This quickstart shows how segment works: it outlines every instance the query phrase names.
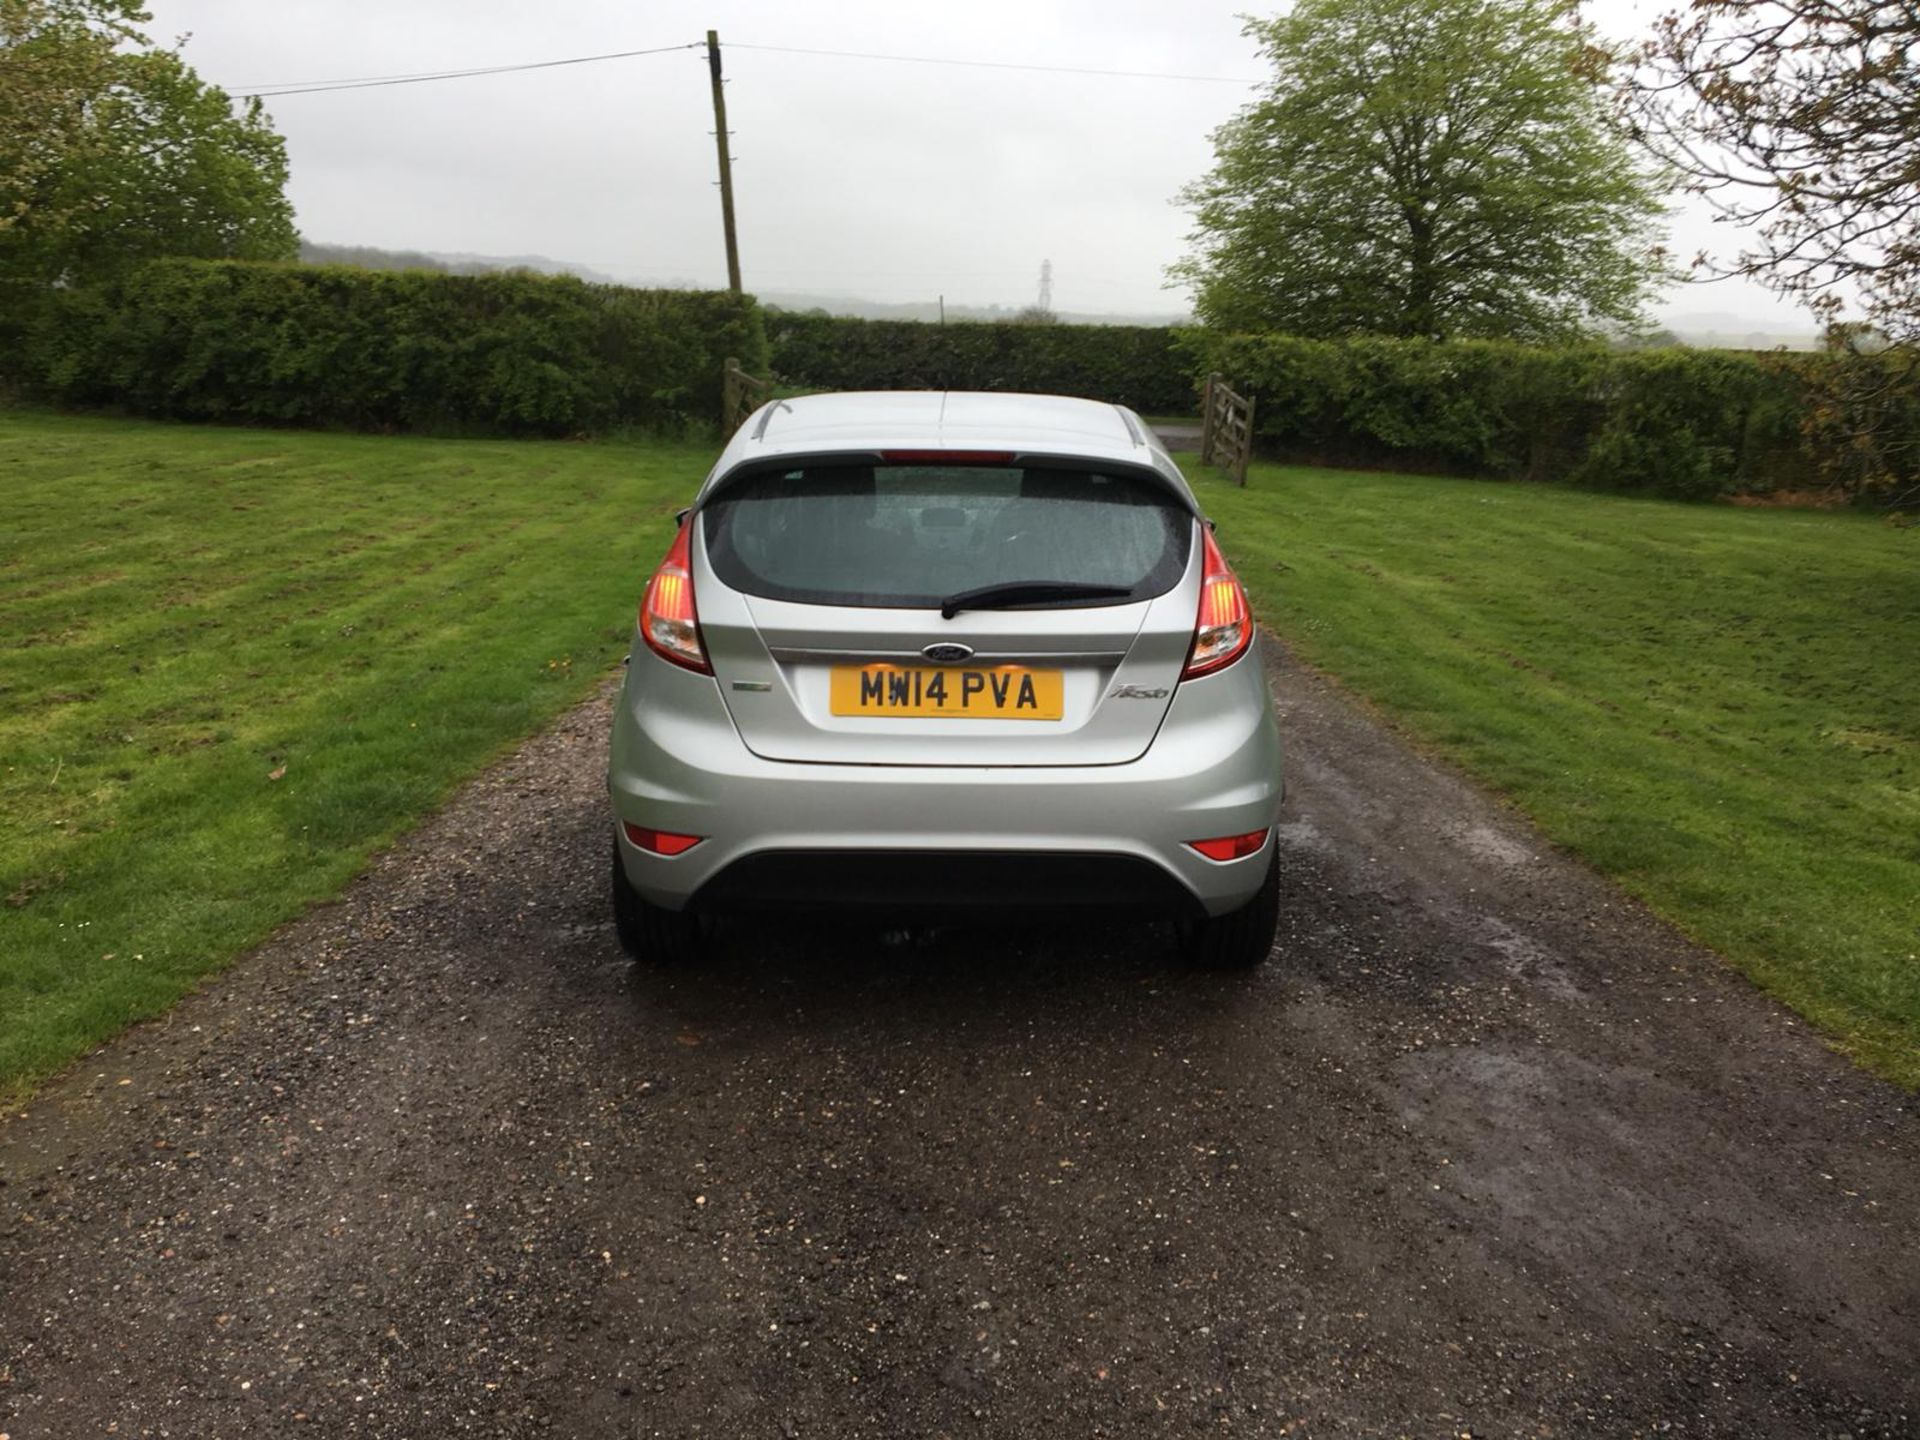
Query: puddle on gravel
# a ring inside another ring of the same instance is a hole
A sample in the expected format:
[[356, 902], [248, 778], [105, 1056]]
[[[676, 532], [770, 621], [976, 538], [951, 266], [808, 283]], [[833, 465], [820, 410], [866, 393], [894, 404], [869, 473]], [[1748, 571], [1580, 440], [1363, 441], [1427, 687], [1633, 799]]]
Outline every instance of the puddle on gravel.
[[1481, 933], [1478, 938], [1498, 955], [1509, 974], [1538, 987], [1558, 1000], [1583, 1001], [1589, 997], [1553, 951], [1497, 917], [1484, 915], [1476, 918], [1475, 925]]
[[1308, 819], [1301, 818], [1281, 823], [1275, 827], [1276, 838], [1279, 843], [1293, 851], [1317, 854], [1332, 854], [1337, 847]]
[[1538, 863], [1539, 857], [1525, 844], [1485, 824], [1473, 823], [1455, 823], [1444, 826], [1443, 833], [1447, 839], [1477, 861], [1513, 868], [1520, 868]]

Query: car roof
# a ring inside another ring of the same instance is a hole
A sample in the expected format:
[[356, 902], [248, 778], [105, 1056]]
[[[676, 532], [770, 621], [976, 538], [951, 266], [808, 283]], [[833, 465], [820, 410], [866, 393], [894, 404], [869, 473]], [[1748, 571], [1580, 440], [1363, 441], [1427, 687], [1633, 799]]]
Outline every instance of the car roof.
[[1178, 474], [1148, 427], [1132, 412], [1114, 404], [1054, 395], [952, 391], [865, 391], [805, 395], [771, 402], [749, 418], [728, 444], [714, 472], [717, 477], [745, 463], [800, 454], [899, 449], [1006, 450], [1029, 455], [1055, 455], [1149, 467]]

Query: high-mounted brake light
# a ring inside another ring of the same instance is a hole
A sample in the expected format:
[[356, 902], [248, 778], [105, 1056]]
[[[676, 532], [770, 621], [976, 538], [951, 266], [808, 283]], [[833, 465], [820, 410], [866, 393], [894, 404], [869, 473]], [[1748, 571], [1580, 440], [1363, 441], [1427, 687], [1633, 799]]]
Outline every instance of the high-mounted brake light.
[[713, 674], [699, 632], [690, 560], [691, 517], [682, 523], [664, 559], [649, 582], [639, 609], [638, 622], [641, 635], [650, 649], [667, 661], [698, 673]]
[[629, 841], [640, 849], [666, 857], [679, 855], [701, 843], [704, 837], [659, 831], [627, 822], [624, 826], [625, 833]]
[[1180, 679], [1185, 681], [1216, 672], [1236, 661], [1251, 644], [1253, 629], [1246, 592], [1220, 553], [1210, 530], [1203, 526], [1203, 577], [1195, 631], [1188, 661]]
[[1010, 465], [1014, 458], [1013, 452], [996, 451], [942, 450], [887, 450], [880, 453], [880, 458], [884, 463], [900, 465], [946, 465], [959, 466], [980, 465]]
[[1225, 862], [1244, 858], [1257, 852], [1264, 847], [1270, 831], [1263, 829], [1241, 835], [1185, 842], [1190, 847], [1210, 860]]

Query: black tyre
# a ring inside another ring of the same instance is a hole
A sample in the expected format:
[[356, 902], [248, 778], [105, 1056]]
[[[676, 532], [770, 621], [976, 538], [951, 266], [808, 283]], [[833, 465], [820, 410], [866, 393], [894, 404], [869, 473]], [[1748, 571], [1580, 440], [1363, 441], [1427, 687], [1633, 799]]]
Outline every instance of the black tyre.
[[1279, 888], [1277, 845], [1260, 888], [1246, 905], [1230, 913], [1189, 923], [1184, 934], [1185, 958], [1196, 967], [1221, 970], [1250, 969], [1266, 962], [1272, 951], [1278, 918]]
[[636, 962], [660, 965], [686, 965], [700, 960], [705, 952], [706, 928], [698, 917], [653, 905], [636, 892], [626, 877], [616, 840], [612, 855], [611, 894], [615, 930], [622, 950]]

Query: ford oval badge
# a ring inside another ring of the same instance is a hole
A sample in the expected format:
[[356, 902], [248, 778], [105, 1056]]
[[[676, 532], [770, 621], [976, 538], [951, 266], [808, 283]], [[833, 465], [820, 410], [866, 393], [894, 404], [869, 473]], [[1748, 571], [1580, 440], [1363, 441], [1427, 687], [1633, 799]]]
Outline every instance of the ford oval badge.
[[972, 647], [959, 643], [944, 642], [927, 645], [921, 652], [926, 659], [936, 664], [949, 665], [959, 664], [971, 658], [975, 653]]

